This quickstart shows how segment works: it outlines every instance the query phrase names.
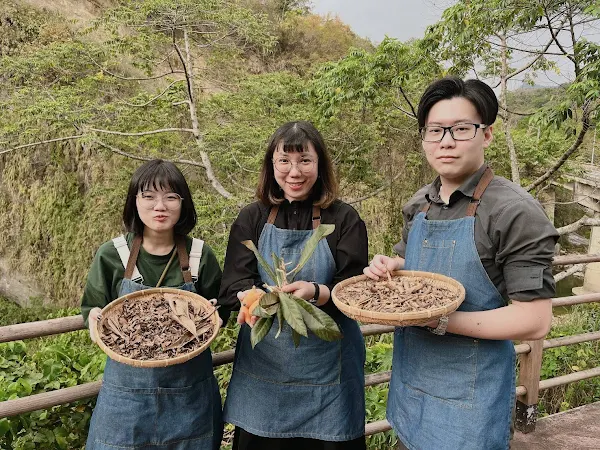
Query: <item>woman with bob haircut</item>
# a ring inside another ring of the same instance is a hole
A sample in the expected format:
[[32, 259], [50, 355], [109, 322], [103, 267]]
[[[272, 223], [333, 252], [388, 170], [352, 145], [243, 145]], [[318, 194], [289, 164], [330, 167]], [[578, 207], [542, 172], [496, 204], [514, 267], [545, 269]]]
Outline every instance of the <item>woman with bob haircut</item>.
[[[96, 341], [96, 328], [101, 308], [125, 294], [158, 286], [171, 287], [197, 293], [209, 299], [217, 297], [222, 272], [213, 251], [199, 239], [186, 236], [195, 227], [197, 218], [190, 190], [183, 175], [173, 163], [157, 159], [142, 164], [135, 172], [130, 183], [123, 214], [123, 220], [127, 233], [101, 245], [96, 253], [89, 272], [82, 300], [81, 309], [92, 339]], [[182, 364], [159, 368], [136, 368], [107, 358], [102, 387], [92, 416], [86, 448], [92, 450], [135, 448], [171, 450], [215, 450], [219, 448], [222, 434], [221, 402], [217, 382], [213, 374], [211, 353], [209, 349]]]
[[275, 284], [258, 265], [254, 254], [240, 242], [251, 239], [270, 265], [273, 251], [293, 266], [298, 262], [301, 251], [319, 223], [335, 224], [335, 231], [320, 242], [310, 260], [301, 270], [293, 283], [286, 285], [283, 289], [321, 308], [335, 320], [343, 334], [342, 341], [326, 342], [311, 334], [295, 349], [289, 325], [285, 324], [281, 335], [275, 339], [278, 328], [275, 322], [266, 337], [252, 349], [250, 341], [250, 328], [243, 313], [238, 314], [238, 323], [242, 324], [237, 343], [232, 377], [228, 388], [224, 416], [226, 421], [236, 426], [233, 445], [236, 450], [309, 449], [314, 450], [365, 449], [364, 426], [365, 411], [364, 396], [364, 343], [358, 324], [340, 313], [330, 299], [330, 292], [335, 283], [361, 273], [363, 264], [368, 260], [368, 244], [365, 224], [351, 206], [337, 199], [338, 187], [330, 157], [320, 134], [311, 123], [303, 121], [285, 123], [272, 135], [264, 157], [257, 190], [258, 201], [243, 208], [231, 228], [219, 298], [219, 302], [230, 309], [239, 309], [240, 301], [251, 287]]

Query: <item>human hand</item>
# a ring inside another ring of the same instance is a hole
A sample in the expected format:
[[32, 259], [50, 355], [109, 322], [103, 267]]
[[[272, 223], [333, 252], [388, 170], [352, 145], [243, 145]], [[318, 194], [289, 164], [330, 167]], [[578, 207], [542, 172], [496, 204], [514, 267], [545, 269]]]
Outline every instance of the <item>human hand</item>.
[[314, 298], [315, 293], [316, 289], [312, 282], [304, 281], [296, 281], [286, 285], [280, 288], [282, 292], [290, 293], [295, 296], [303, 299], [308, 300]]
[[399, 262], [397, 258], [395, 258], [383, 255], [375, 255], [371, 262], [369, 266], [363, 269], [363, 273], [371, 279], [378, 280], [389, 272], [399, 269]]
[[96, 308], [91, 309], [88, 318], [88, 326], [91, 340], [95, 343], [97, 342], [97, 323], [101, 318], [101, 309], [98, 307], [94, 307]]
[[[208, 301], [210, 302], [209, 303], [216, 308], [217, 308], [217, 301], [216, 299], [212, 299]], [[220, 329], [223, 325], [223, 321], [221, 317], [219, 315], [219, 327]]]

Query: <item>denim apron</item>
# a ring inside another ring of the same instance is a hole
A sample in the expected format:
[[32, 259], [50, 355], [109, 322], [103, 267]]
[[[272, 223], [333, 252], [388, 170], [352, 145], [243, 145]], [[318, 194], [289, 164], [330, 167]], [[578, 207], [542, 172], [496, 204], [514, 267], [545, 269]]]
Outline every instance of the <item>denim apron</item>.
[[[92, 415], [86, 449], [91, 450], [139, 449], [184, 450], [217, 450], [220, 445], [222, 433], [221, 400], [217, 382], [213, 374], [211, 353], [208, 349], [197, 356], [183, 363], [161, 368], [137, 368], [117, 362], [107, 357], [102, 386]], [[126, 272], [119, 291], [119, 296], [151, 288], [130, 279], [139, 249], [134, 241]], [[187, 255], [185, 243], [177, 245], [185, 283], [177, 288], [185, 291], [196, 292], [186, 261]]]
[[[343, 334], [343, 339], [332, 342], [323, 341], [310, 332], [307, 338], [302, 337], [298, 348], [294, 347], [289, 325], [285, 323], [279, 337], [274, 339], [279, 327], [276, 316], [270, 331], [253, 350], [250, 341], [250, 326], [242, 325], [237, 341], [233, 372], [225, 402], [224, 419], [252, 434], [270, 438], [286, 438], [299, 437], [330, 441], [347, 441], [364, 436], [365, 407], [364, 398], [364, 371], [365, 353], [364, 342], [358, 323], [338, 313], [334, 318]], [[258, 251], [271, 265], [273, 252], [294, 266], [299, 260], [301, 252], [312, 234], [313, 230], [290, 230], [277, 228], [273, 225], [278, 209], [274, 206], [259, 238]], [[319, 242], [314, 254], [294, 279], [326, 284], [331, 282], [336, 271], [335, 262], [327, 241], [323, 239]], [[274, 282], [259, 266], [259, 273], [263, 282], [273, 286]], [[313, 211], [313, 229], [320, 223], [320, 210], [316, 207]]]
[[[515, 355], [513, 343], [508, 340], [486, 340], [451, 334], [438, 336], [421, 327], [396, 328], [395, 333], [392, 374], [387, 407], [387, 419], [408, 449], [488, 450], [509, 448], [511, 414], [515, 399]], [[506, 302], [490, 280], [482, 264], [476, 248], [474, 237], [475, 211], [483, 192], [494, 176], [489, 167], [479, 183], [465, 217], [460, 219], [431, 221], [426, 219], [429, 203], [417, 215], [411, 228], [407, 244], [405, 269], [434, 272], [452, 277], [464, 285], [467, 295], [458, 310], [469, 312], [491, 310], [505, 306]]]

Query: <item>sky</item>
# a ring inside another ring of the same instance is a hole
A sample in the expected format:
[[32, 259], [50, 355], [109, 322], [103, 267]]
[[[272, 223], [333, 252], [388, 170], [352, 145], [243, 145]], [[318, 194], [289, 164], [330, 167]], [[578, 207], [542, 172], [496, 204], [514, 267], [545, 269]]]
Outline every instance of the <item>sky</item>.
[[[404, 41], [409, 39], [422, 37], [427, 26], [433, 24], [439, 20], [444, 10], [457, 2], [455, 0], [311, 0], [312, 9], [315, 13], [323, 15], [329, 14], [336, 15], [344, 22], [350, 26], [354, 32], [360, 36], [369, 38], [374, 44], [378, 44], [386, 35]], [[564, 58], [559, 58], [555, 61], [558, 65], [558, 73], [553, 72], [539, 73], [535, 81], [535, 85], [546, 86], [552, 86], [571, 81], [574, 77], [571, 63]], [[600, 44], [600, 30], [593, 28], [587, 28], [583, 34], [590, 40]], [[514, 67], [519, 67], [527, 62], [530, 55], [515, 52], [512, 63]], [[523, 78], [516, 77], [509, 83], [509, 90], [522, 86]], [[542, 45], [537, 36], [531, 35], [527, 39], [531, 45]]]
[[403, 41], [413, 38], [422, 37], [427, 26], [432, 24], [439, 20], [445, 8], [453, 4], [453, 0], [372, 0], [368, 1], [360, 0], [312, 0], [313, 11], [322, 15], [329, 13], [336, 15], [344, 22], [350, 26], [356, 34], [368, 38], [375, 43], [379, 42], [386, 36], [394, 37]]

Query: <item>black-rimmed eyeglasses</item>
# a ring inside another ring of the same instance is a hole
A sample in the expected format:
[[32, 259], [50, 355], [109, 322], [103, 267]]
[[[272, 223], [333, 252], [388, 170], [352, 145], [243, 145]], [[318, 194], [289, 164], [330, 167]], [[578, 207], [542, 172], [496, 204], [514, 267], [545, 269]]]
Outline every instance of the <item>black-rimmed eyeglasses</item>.
[[473, 139], [476, 135], [478, 129], [485, 129], [488, 125], [483, 124], [464, 123], [446, 127], [434, 125], [420, 128], [420, 133], [421, 139], [425, 142], [441, 142], [448, 131], [455, 141], [464, 141]]

